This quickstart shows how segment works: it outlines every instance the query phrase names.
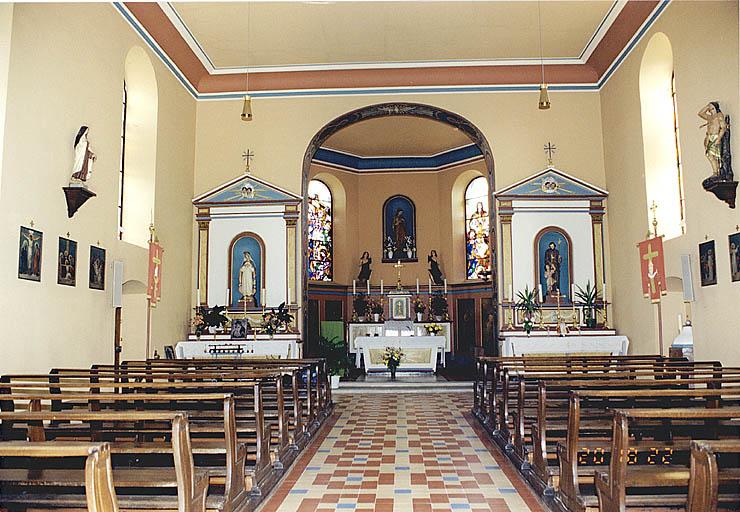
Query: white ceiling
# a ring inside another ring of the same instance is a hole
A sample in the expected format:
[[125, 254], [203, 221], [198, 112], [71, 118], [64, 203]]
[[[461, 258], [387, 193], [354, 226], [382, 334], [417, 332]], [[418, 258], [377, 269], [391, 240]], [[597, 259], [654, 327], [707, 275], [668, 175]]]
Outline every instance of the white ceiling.
[[322, 146], [363, 157], [392, 156], [430, 156], [451, 149], [471, 144], [471, 140], [461, 131], [448, 124], [428, 119], [408, 116], [391, 116], [393, 117], [374, 118], [359, 122], [342, 129], [327, 139]]
[[539, 3], [532, 1], [446, 1], [361, 2], [351, 1], [317, 2], [179, 2], [162, 5], [166, 13], [177, 19], [179, 27], [200, 56], [215, 68], [254, 66], [281, 67], [303, 65], [374, 64], [405, 62], [518, 60], [539, 59], [538, 5], [541, 10], [543, 51], [545, 57], [555, 59], [579, 59], [588, 53], [598, 39], [594, 35], [603, 32], [621, 8], [623, 1], [603, 0], [564, 1], [550, 0]]

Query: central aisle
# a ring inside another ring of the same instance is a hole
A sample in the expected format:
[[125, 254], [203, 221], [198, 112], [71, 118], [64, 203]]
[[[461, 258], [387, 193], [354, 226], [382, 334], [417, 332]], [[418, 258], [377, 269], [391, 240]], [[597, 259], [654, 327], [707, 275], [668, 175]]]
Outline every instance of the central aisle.
[[336, 397], [335, 422], [328, 433], [320, 434], [259, 512], [301, 512], [339, 510], [414, 512], [440, 510], [457, 510], [510, 512], [539, 511], [543, 510], [536, 499], [499, 452], [486, 439], [469, 414], [472, 404], [470, 394], [450, 393], [420, 394], [356, 394]]

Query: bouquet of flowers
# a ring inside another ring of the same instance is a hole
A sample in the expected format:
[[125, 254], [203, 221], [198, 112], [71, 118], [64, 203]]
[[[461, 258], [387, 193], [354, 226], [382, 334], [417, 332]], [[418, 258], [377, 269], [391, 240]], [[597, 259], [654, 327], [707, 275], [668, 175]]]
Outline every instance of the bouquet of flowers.
[[282, 303], [277, 310], [272, 309], [263, 313], [261, 326], [263, 331], [267, 334], [272, 336], [273, 335], [280, 330], [287, 330], [293, 319], [293, 315], [291, 315], [285, 303]]
[[195, 334], [199, 336], [205, 332], [207, 328], [206, 324], [204, 320], [202, 309], [199, 306], [195, 308], [195, 314], [191, 321], [191, 325], [193, 330]]
[[443, 329], [440, 325], [439, 325], [435, 323], [431, 324], [425, 325], [425, 328], [429, 336], [435, 336], [441, 333]]
[[379, 301], [373, 300], [369, 300], [367, 305], [368, 309], [368, 311], [372, 314], [382, 314], [383, 312], [383, 307], [381, 302]]
[[404, 354], [400, 348], [386, 347], [384, 354], [383, 352], [382, 360], [391, 372], [392, 375], [396, 375], [395, 374], [396, 369], [400, 366], [401, 360], [404, 356]]
[[414, 302], [414, 309], [415, 313], [421, 313], [423, 314], [426, 310], [426, 305], [420, 298], [416, 298]]

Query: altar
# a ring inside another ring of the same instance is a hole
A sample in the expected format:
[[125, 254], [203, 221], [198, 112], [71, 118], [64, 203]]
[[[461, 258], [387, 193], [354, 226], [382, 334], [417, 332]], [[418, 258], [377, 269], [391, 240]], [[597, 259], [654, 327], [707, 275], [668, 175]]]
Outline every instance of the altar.
[[503, 333], [502, 339], [499, 343], [499, 355], [504, 357], [534, 355], [612, 355], [628, 355], [629, 341], [627, 337], [615, 334], [611, 331], [597, 332], [580, 335], [576, 332], [563, 336], [551, 335], [533, 332], [529, 337], [521, 333]]
[[398, 372], [420, 371], [429, 372], [435, 372], [437, 367], [437, 356], [440, 351], [444, 351], [446, 341], [444, 336], [361, 336], [355, 339], [356, 353], [356, 366], [360, 368], [361, 357], [364, 361], [366, 372], [379, 372], [388, 371], [382, 357], [387, 347], [401, 348], [404, 354]]
[[296, 359], [302, 357], [302, 347], [298, 334], [287, 333], [283, 334], [276, 334], [272, 338], [264, 334], [259, 334], [249, 339], [237, 340], [231, 339], [229, 335], [203, 335], [199, 340], [193, 336], [189, 340], [176, 343], [175, 354], [177, 359], [211, 358], [246, 358], [253, 357], [283, 359]]

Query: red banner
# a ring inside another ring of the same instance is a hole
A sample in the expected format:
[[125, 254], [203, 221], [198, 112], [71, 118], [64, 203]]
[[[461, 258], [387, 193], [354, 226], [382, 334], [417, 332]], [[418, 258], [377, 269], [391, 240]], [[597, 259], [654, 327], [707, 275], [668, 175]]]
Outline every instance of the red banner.
[[655, 303], [660, 302], [661, 295], [667, 294], [663, 245], [662, 237], [654, 237], [638, 244], [640, 260], [643, 295]]
[[156, 307], [157, 303], [161, 300], [162, 272], [163, 249], [158, 242], [150, 241], [149, 244], [149, 265], [148, 282], [147, 295], [151, 307]]

